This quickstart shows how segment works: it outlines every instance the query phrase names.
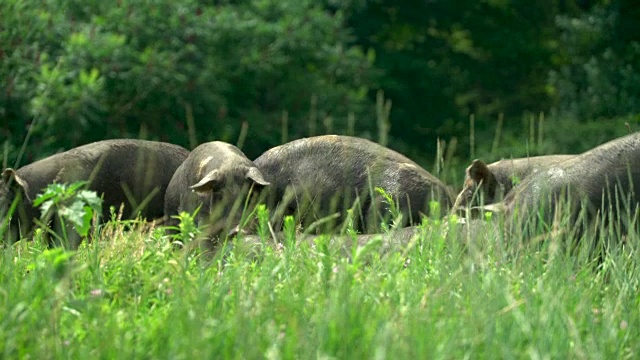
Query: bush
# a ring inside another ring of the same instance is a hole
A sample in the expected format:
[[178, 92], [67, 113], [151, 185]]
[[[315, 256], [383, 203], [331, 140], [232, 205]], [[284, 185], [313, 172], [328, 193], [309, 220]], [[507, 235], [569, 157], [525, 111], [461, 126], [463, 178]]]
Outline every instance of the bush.
[[311, 1], [246, 0], [218, 5], [206, 5], [194, 0], [175, 2], [164, 0], [148, 2], [48, 1], [43, 4], [11, 0], [0, 4], [4, 26], [0, 29], [3, 53], [0, 76], [7, 79], [6, 97], [1, 105], [5, 133], [12, 134], [12, 147], [24, 140], [27, 118], [35, 122], [29, 154], [44, 154], [83, 143], [111, 137], [146, 137], [165, 140], [185, 145], [216, 139], [235, 142], [240, 134], [243, 122], [247, 122], [252, 146], [250, 153], [257, 155], [259, 149], [281, 141], [280, 121], [287, 110], [289, 135], [299, 137], [313, 131], [313, 127], [305, 122], [311, 117], [332, 119], [327, 123], [328, 131], [346, 129], [349, 111], [361, 117], [367, 107], [366, 94], [372, 82], [371, 55], [349, 45], [350, 35], [343, 25], [341, 12], [330, 13]]
[[557, 99], [556, 110], [562, 117], [569, 117], [583, 121], [604, 118], [611, 118], [636, 114], [640, 113], [640, 43], [632, 35], [621, 33], [630, 31], [620, 26], [630, 19], [634, 13], [624, 13], [622, 7], [600, 5], [577, 17], [560, 16], [556, 22], [562, 33], [560, 40], [565, 50], [558, 69], [550, 72], [549, 84]]

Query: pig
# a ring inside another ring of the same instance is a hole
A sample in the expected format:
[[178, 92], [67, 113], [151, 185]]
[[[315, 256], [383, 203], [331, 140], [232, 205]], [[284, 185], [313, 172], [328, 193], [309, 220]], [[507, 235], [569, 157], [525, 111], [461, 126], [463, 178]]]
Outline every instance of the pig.
[[511, 191], [515, 184], [522, 181], [530, 175], [550, 165], [573, 158], [576, 155], [548, 155], [523, 158], [509, 159], [504, 159], [487, 165], [483, 161], [476, 159], [472, 163], [466, 170], [466, 174], [463, 189], [456, 198], [453, 209], [457, 209], [469, 205], [490, 204], [501, 201], [507, 193]]
[[640, 132], [632, 134], [610, 141], [565, 161], [553, 164], [531, 175], [505, 196], [502, 202], [486, 206], [481, 209], [505, 214], [512, 224], [541, 220], [548, 225], [554, 224], [563, 214], [557, 211], [567, 209], [571, 231], [583, 231], [585, 224], [590, 224], [593, 220], [601, 219], [608, 223], [620, 224], [623, 230], [627, 226], [624, 222], [625, 216], [634, 217], [640, 198], [636, 189], [640, 189]]
[[[295, 239], [295, 247], [299, 244], [306, 243], [315, 248], [319, 236], [326, 236], [326, 243], [329, 248], [334, 248], [338, 250], [340, 256], [350, 258], [353, 253], [353, 246], [360, 247], [365, 246], [373, 241], [379, 241], [379, 245], [375, 248], [379, 254], [388, 254], [395, 250], [397, 250], [407, 247], [411, 242], [416, 240], [420, 237], [425, 238], [428, 231], [419, 227], [411, 226], [409, 227], [395, 229], [387, 233], [364, 234], [350, 235], [328, 234], [323, 235], [301, 234], [296, 234]], [[263, 245], [274, 246], [276, 250], [281, 250], [285, 241], [285, 236], [282, 232], [274, 233], [275, 237], [263, 240], [259, 235], [249, 234], [236, 234], [235, 238], [230, 237], [226, 247], [224, 249], [226, 252], [236, 248], [236, 253], [241, 253], [250, 259], [257, 260], [262, 255]], [[209, 259], [222, 250], [221, 246], [213, 249], [201, 246], [200, 245], [200, 250], [207, 254]]]
[[[39, 211], [32, 203], [38, 193], [42, 192], [49, 184], [88, 181], [87, 189], [95, 191], [98, 195], [103, 197], [103, 218], [109, 217], [109, 207], [113, 206], [118, 208], [124, 203], [124, 217], [133, 218], [139, 215], [150, 219], [163, 217], [164, 197], [165, 191], [174, 172], [183, 161], [188, 157], [189, 151], [180, 146], [162, 142], [128, 139], [115, 139], [95, 142], [53, 155], [17, 169], [8, 168], [3, 171], [0, 181], [0, 215], [4, 216], [15, 197], [19, 196], [22, 200], [15, 212], [9, 227], [12, 239], [16, 240], [20, 237], [28, 236], [34, 225], [33, 219], [39, 218]], [[17, 229], [21, 232], [19, 236]]]
[[194, 213], [199, 208], [195, 218], [197, 225], [208, 227], [205, 232], [207, 238], [214, 241], [224, 230], [231, 231], [233, 226], [237, 226], [240, 219], [240, 213], [243, 209], [245, 197], [252, 186], [255, 193], [261, 188], [269, 185], [258, 168], [245, 155], [240, 149], [228, 143], [216, 141], [201, 144], [192, 151], [184, 162], [178, 167], [169, 184], [165, 195], [164, 211], [168, 218], [167, 223], [170, 227], [177, 225], [178, 221], [175, 216], [182, 212]]
[[[281, 232], [275, 233], [263, 240], [259, 235], [245, 234], [241, 233], [234, 237], [229, 237], [226, 246], [219, 246], [212, 249], [196, 243], [191, 243], [187, 250], [199, 249], [206, 259], [210, 261], [218, 254], [224, 259], [229, 252], [234, 251], [236, 256], [240, 255], [251, 261], [259, 261], [264, 254], [264, 250], [269, 247], [278, 252], [286, 246], [299, 246], [304, 243], [312, 248], [316, 248], [320, 242], [326, 245], [326, 250], [339, 256], [353, 260], [354, 248], [371, 247], [366, 253], [371, 253], [383, 256], [398, 252], [408, 255], [410, 249], [434, 238], [440, 238], [444, 236], [448, 239], [460, 243], [471, 242], [475, 243], [482, 242], [495, 243], [500, 231], [496, 224], [479, 220], [471, 220], [467, 222], [462, 219], [457, 219], [455, 225], [448, 222], [451, 218], [443, 221], [442, 226], [414, 226], [392, 229], [384, 233], [350, 235], [342, 234], [324, 234], [320, 235], [306, 234], [295, 234], [295, 239], [287, 245], [287, 237]], [[406, 264], [412, 260], [408, 258]]]
[[[270, 149], [253, 161], [271, 184], [266, 190], [269, 194], [265, 197], [269, 209], [275, 210], [276, 228], [281, 224], [280, 215], [296, 214], [304, 227], [324, 218], [325, 225], [317, 229], [331, 230], [341, 221], [345, 219], [345, 212], [353, 207], [355, 211], [354, 227], [361, 232], [376, 232], [381, 216], [388, 215], [388, 203], [373, 189], [380, 186], [395, 201], [404, 218], [403, 225], [420, 223], [420, 214], [435, 215], [429, 213], [429, 201], [434, 200], [439, 202], [442, 212], [447, 211], [452, 206], [453, 198], [447, 187], [437, 178], [400, 153], [368, 140], [349, 136], [327, 135], [300, 139]], [[333, 213], [334, 219], [328, 220]]]

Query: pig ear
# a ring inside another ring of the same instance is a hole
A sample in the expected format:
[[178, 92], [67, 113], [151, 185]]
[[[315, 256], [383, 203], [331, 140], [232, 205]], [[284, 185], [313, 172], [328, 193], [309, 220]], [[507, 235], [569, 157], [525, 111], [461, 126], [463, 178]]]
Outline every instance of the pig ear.
[[481, 182], [485, 184], [491, 182], [494, 178], [493, 174], [484, 162], [480, 160], [476, 159], [472, 163], [467, 169], [467, 176], [471, 179], [477, 184]]
[[2, 173], [2, 179], [5, 183], [9, 183], [12, 178], [18, 186], [26, 190], [28, 188], [28, 184], [25, 179], [24, 179], [18, 175], [16, 171], [12, 168], [6, 168]]
[[203, 177], [199, 182], [195, 184], [190, 186], [190, 189], [196, 192], [202, 192], [215, 191], [220, 188], [223, 181], [223, 177], [218, 170], [212, 170]]
[[3, 170], [2, 175], [2, 180], [7, 184], [12, 177], [14, 178], [18, 177], [16, 171], [12, 168], [7, 168]]
[[481, 210], [490, 212], [495, 213], [505, 213], [507, 209], [506, 205], [502, 202], [498, 202], [500, 203], [496, 203], [482, 206], [476, 208]]
[[248, 171], [246, 175], [246, 178], [251, 180], [255, 183], [262, 186], [266, 186], [270, 185], [270, 183], [264, 179], [263, 175], [262, 174], [259, 170], [258, 168], [253, 167], [248, 170]]
[[6, 168], [2, 173], [2, 179], [6, 185], [12, 182], [10, 186], [19, 188], [27, 198], [30, 202], [31, 200], [28, 196], [28, 191], [29, 187], [27, 181], [23, 178], [18, 175], [16, 171], [12, 168]]

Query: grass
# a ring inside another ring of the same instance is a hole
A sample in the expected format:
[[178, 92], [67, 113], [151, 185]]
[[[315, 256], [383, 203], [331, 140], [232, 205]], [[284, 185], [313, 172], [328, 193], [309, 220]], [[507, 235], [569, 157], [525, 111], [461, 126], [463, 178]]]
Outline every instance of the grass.
[[[34, 241], [20, 241], [0, 252], [0, 357], [41, 359], [134, 358], [349, 359], [353, 358], [396, 359], [528, 358], [535, 359], [577, 358], [620, 359], [640, 357], [640, 238], [635, 231], [623, 238], [608, 233], [606, 253], [597, 259], [590, 255], [594, 248], [593, 237], [578, 243], [577, 248], [566, 247], [566, 235], [542, 237], [532, 242], [536, 234], [515, 234], [506, 238], [499, 218], [470, 228], [440, 221], [426, 221], [415, 240], [393, 246], [378, 242], [350, 250], [324, 236], [292, 240], [290, 231], [282, 244], [274, 245], [263, 223], [257, 244], [239, 239], [212, 258], [197, 253], [178, 251], [161, 229], [138, 223], [112, 221], [103, 226], [92, 242], [84, 242], [77, 251], [67, 252], [60, 248], [48, 249], [43, 233], [36, 233]], [[195, 228], [184, 220], [180, 235], [187, 243]]]
[[204, 358], [310, 358], [333, 359], [360, 358], [392, 359], [403, 358], [449, 359], [466, 358], [586, 358], [619, 359], [640, 357], [639, 241], [636, 233], [630, 234], [624, 243], [614, 242], [599, 262], [571, 254], [554, 240], [528, 246], [517, 246], [493, 226], [484, 226], [467, 234], [461, 227], [430, 220], [415, 241], [383, 253], [374, 249], [354, 262], [325, 237], [272, 247], [264, 238], [259, 257], [248, 256], [241, 246], [235, 246], [208, 261], [198, 254], [175, 251], [160, 229], [147, 226], [128, 232], [117, 222], [108, 223], [97, 238], [73, 252], [46, 248], [42, 241], [18, 242], [0, 254], [0, 356], [4, 358], [162, 358], [181, 359]]

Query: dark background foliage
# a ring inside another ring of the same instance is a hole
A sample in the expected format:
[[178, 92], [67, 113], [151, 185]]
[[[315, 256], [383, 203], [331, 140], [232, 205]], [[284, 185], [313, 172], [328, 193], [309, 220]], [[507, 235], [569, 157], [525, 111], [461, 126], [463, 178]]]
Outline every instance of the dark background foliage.
[[[353, 134], [384, 142], [406, 154], [432, 170], [438, 149], [449, 149], [448, 162], [457, 170], [472, 157], [497, 158], [557, 152], [577, 152], [636, 128], [640, 104], [640, 10], [633, 1], [544, 0], [540, 1], [492, 0], [476, 1], [305, 0], [171, 1], [32, 1], [8, 0], [0, 3], [0, 79], [0, 129], [5, 165], [24, 164], [60, 150], [105, 138], [136, 137], [174, 142], [189, 148], [208, 140], [223, 140], [239, 145], [251, 159], [283, 141], [327, 133]], [[382, 114], [379, 99], [391, 105], [388, 124]], [[27, 139], [24, 157], [19, 159], [20, 149]]]

